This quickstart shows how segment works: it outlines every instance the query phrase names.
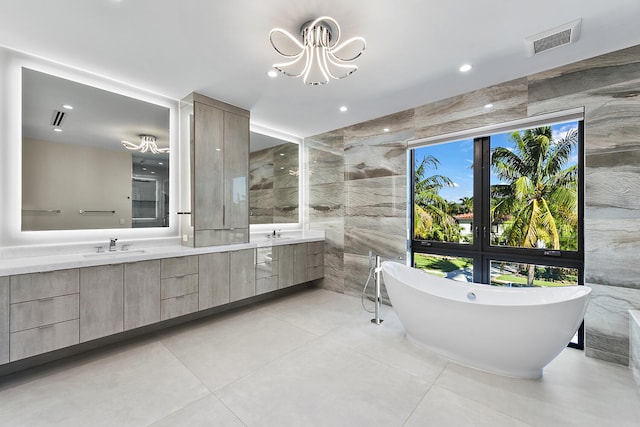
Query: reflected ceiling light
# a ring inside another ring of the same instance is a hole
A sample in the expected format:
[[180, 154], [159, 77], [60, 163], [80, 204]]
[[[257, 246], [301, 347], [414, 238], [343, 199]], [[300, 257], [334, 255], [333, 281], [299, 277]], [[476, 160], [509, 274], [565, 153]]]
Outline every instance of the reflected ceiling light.
[[267, 72], [267, 75], [272, 78], [273, 78], [277, 77], [278, 73], [274, 70], [271, 70]]
[[137, 145], [125, 140], [121, 141], [122, 145], [126, 148], [130, 150], [136, 150], [142, 153], [149, 151], [152, 153], [157, 154], [169, 153], [169, 148], [158, 148], [156, 144], [157, 138], [151, 135], [140, 135], [140, 144]]
[[384, 128], [383, 130], [384, 132], [388, 132], [391, 130], [388, 128]]
[[275, 28], [270, 31], [269, 38], [272, 45], [278, 53], [291, 61], [272, 65], [276, 70], [288, 76], [295, 77], [303, 77], [303, 83], [310, 85], [320, 85], [328, 83], [330, 78], [341, 79], [350, 75], [357, 71], [358, 67], [349, 63], [359, 57], [366, 48], [366, 40], [361, 37], [353, 37], [340, 44], [340, 28], [336, 20], [328, 16], [324, 16], [303, 24], [300, 30], [302, 42], [285, 30], [280, 28]]
[[342, 106], [338, 109], [342, 112], [344, 112], [348, 111], [348, 108], [346, 106]]
[[460, 72], [467, 72], [471, 70], [472, 68], [473, 67], [469, 64], [463, 64], [459, 69]]
[[53, 128], [53, 131], [58, 132], [62, 132], [62, 129], [60, 128]]
[[64, 109], [73, 110], [73, 106], [68, 104], [65, 104], [62, 106]]
[[493, 107], [493, 104], [491, 103], [487, 103], [489, 104], [485, 104], [484, 107], [484, 108], [489, 109]]

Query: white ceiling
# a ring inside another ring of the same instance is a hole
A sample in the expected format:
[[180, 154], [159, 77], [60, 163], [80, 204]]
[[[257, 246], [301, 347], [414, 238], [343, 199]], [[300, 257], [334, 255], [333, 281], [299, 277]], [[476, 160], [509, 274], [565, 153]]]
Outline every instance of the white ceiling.
[[[180, 0], [0, 0], [0, 45], [19, 50], [100, 74], [178, 99], [193, 91], [251, 110], [252, 122], [301, 137], [308, 136], [360, 122], [476, 89], [640, 43], [637, 21], [640, 16], [640, 0], [490, 0], [484, 1], [462, 0], [435, 1], [421, 0]], [[367, 49], [356, 62], [360, 69], [347, 79], [331, 81], [327, 86], [305, 86], [301, 80], [282, 76], [273, 79], [265, 76], [272, 64], [281, 60], [269, 43], [268, 34], [272, 27], [281, 27], [295, 34], [303, 22], [325, 15], [335, 18], [341, 24], [343, 37], [362, 36], [367, 40]], [[582, 28], [579, 42], [528, 58], [525, 54], [524, 38], [582, 17]], [[467, 62], [473, 65], [472, 71], [462, 75], [457, 68]], [[345, 114], [337, 110], [342, 104], [349, 107]]]

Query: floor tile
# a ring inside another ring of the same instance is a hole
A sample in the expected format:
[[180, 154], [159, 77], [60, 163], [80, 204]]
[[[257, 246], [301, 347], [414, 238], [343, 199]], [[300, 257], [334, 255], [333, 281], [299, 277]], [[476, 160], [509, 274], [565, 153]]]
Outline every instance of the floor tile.
[[337, 345], [329, 340], [320, 338], [264, 367], [259, 371], [217, 391], [216, 395], [249, 426], [401, 426], [425, 394], [431, 384], [423, 380]]
[[151, 425], [151, 427], [209, 427], [213, 426], [218, 427], [241, 427], [246, 426], [231, 412], [212, 394], [202, 399], [192, 403], [161, 420]]
[[511, 427], [526, 427], [531, 425], [492, 409], [473, 400], [465, 398], [450, 391], [435, 386], [431, 389], [404, 426], [405, 427], [442, 426]]
[[317, 336], [276, 318], [264, 312], [255, 310], [245, 313], [236, 313], [214, 319], [210, 322], [202, 322], [189, 329], [184, 329], [179, 333], [160, 338], [164, 345], [200, 380], [212, 391], [246, 375], [278, 357], [287, 353], [313, 339]]
[[124, 347], [119, 352], [65, 369], [57, 369], [49, 375], [43, 375], [32, 381], [0, 391], [0, 418], [2, 426], [143, 426], [161, 418], [208, 394], [208, 390], [160, 343], [153, 343], [142, 346]]

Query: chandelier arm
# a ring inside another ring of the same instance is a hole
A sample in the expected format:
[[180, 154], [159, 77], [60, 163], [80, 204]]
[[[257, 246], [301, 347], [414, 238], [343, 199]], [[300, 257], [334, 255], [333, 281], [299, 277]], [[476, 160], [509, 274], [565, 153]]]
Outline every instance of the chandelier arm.
[[144, 142], [142, 142], [138, 145], [135, 144], [128, 141], [123, 141], [121, 142], [124, 147], [131, 150], [139, 150], [143, 148]]
[[341, 79], [347, 77], [359, 69], [357, 66], [352, 64], [343, 64], [335, 60], [333, 54], [328, 54], [327, 58], [330, 64], [338, 68], [347, 70], [345, 75], [336, 75], [332, 72], [331, 74], [334, 79]]
[[[362, 55], [366, 48], [366, 40], [361, 37], [354, 37], [347, 40], [339, 46], [335, 46], [330, 49], [330, 53], [334, 55], [338, 59], [342, 61], [352, 61], [356, 59]], [[362, 42], [362, 47], [358, 53], [354, 56], [350, 58], [343, 58], [336, 54], [338, 52], [347, 46], [353, 43], [358, 41]]]
[[297, 56], [294, 60], [289, 62], [283, 63], [274, 64], [273, 67], [281, 73], [291, 77], [299, 77], [303, 75], [307, 69], [308, 65], [308, 59], [307, 63], [303, 69], [299, 74], [295, 74], [287, 72], [283, 68], [293, 65], [300, 61], [304, 55], [306, 49], [301, 52]]
[[[308, 67], [306, 71], [305, 75], [303, 79], [304, 83], [310, 85], [322, 85], [328, 83], [329, 79], [327, 72], [324, 68], [321, 56], [321, 49], [323, 52], [324, 48], [315, 48], [315, 56], [313, 51], [310, 46], [306, 47], [310, 50], [308, 57]], [[308, 81], [309, 74], [313, 66], [314, 58], [324, 78], [324, 81], [312, 82]]]
[[304, 50], [304, 45], [297, 40], [287, 31], [283, 29], [279, 28], [273, 28], [269, 34], [269, 38], [270, 42], [275, 50], [281, 55], [285, 57], [294, 57], [300, 54], [288, 54], [283, 52], [278, 48], [274, 42], [273, 37], [273, 33], [279, 32], [283, 34], [287, 37], [296, 45], [302, 50]]

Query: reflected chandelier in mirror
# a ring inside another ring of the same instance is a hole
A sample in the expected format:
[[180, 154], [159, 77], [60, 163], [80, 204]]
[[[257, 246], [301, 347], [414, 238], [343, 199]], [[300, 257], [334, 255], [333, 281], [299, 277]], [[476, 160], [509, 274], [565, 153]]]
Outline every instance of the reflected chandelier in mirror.
[[[167, 227], [169, 199], [169, 142], [170, 112], [168, 108], [26, 68], [22, 68], [22, 231], [53, 230], [102, 229], [141, 227]], [[123, 141], [139, 141], [142, 135], [154, 135], [156, 150], [131, 151], [123, 146]]]

